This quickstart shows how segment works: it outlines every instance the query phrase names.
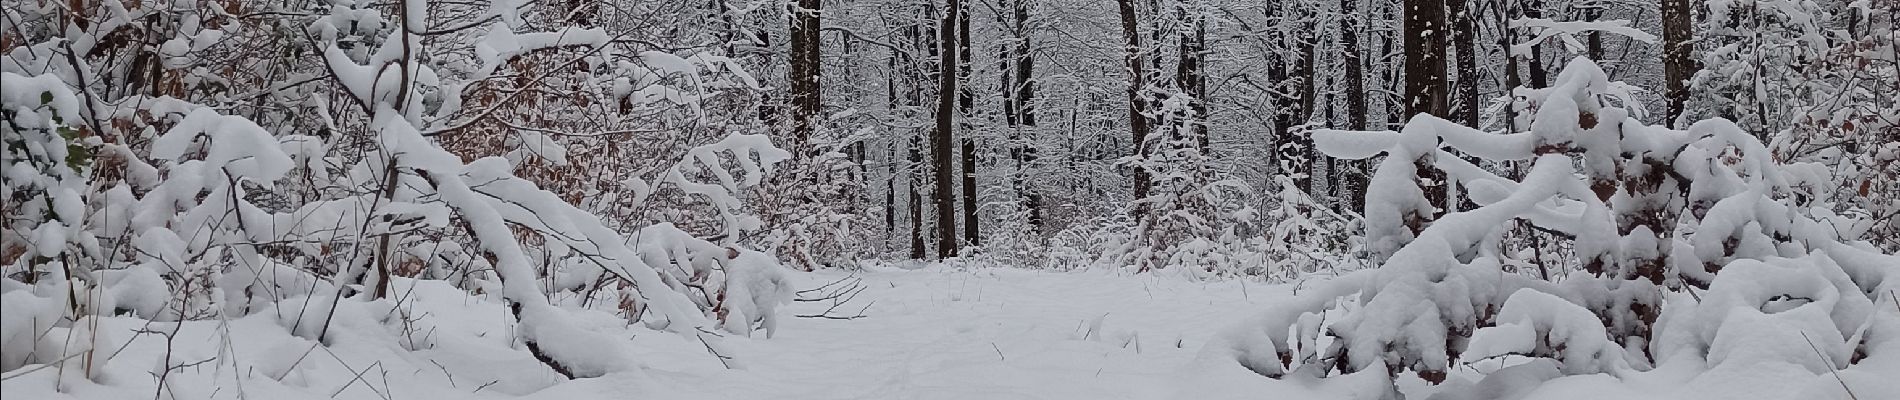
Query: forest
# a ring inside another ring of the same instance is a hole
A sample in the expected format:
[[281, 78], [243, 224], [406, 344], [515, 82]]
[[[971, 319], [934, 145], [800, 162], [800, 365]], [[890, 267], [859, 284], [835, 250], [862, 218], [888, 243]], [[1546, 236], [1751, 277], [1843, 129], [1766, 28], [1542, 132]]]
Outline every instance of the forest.
[[0, 0], [0, 396], [9, 399], [380, 399], [415, 398], [938, 399], [1881, 399], [1900, 396], [1900, 208], [1900, 0]]

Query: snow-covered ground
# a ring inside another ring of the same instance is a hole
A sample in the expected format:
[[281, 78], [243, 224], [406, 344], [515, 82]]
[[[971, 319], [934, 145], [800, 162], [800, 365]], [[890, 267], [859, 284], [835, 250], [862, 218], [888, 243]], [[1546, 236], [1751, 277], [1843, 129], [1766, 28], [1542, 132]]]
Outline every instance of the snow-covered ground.
[[[404, 298], [397, 306], [344, 302], [330, 346], [318, 347], [283, 328], [285, 321], [266, 311], [226, 323], [207, 321], [187, 323], [174, 337], [170, 361], [165, 361], [167, 342], [160, 333], [132, 334], [140, 329], [167, 331], [125, 318], [102, 318], [96, 331], [113, 358], [92, 384], [49, 368], [6, 380], [0, 391], [4, 399], [134, 399], [155, 397], [159, 365], [195, 365], [170, 369], [166, 398], [271, 399], [626, 399], [1160, 399], [1257, 398], [1342, 399], [1379, 397], [1349, 377], [1316, 382], [1263, 379], [1238, 367], [1197, 362], [1197, 356], [1209, 339], [1269, 303], [1289, 297], [1294, 286], [1235, 281], [1201, 282], [1167, 275], [1100, 272], [1056, 273], [1004, 268], [933, 268], [915, 269], [881, 268], [855, 273], [833, 271], [792, 275], [800, 289], [830, 288], [801, 294], [810, 298], [856, 285], [864, 288], [854, 299], [833, 310], [829, 301], [794, 302], [786, 312], [798, 315], [825, 313], [855, 319], [787, 318], [773, 338], [730, 338], [725, 342], [740, 369], [728, 369], [690, 337], [627, 326], [618, 318], [601, 312], [576, 313], [582, 328], [629, 339], [613, 352], [641, 367], [592, 379], [562, 381], [509, 341], [509, 317], [496, 303], [432, 282], [401, 281]], [[1698, 376], [1690, 371], [1651, 371], [1621, 381], [1603, 374], [1562, 378], [1531, 391], [1501, 392], [1494, 399], [1522, 393], [1537, 399], [1626, 398], [1842, 398], [1831, 377], [1782, 373], [1772, 365], [1760, 370]], [[1859, 369], [1848, 376], [1861, 400], [1897, 398], [1900, 389]], [[1400, 384], [1415, 398], [1428, 398], [1431, 391], [1415, 379]]]
[[[319, 399], [513, 398], [554, 399], [660, 398], [675, 399], [1142, 399], [1171, 397], [1184, 366], [1212, 334], [1250, 309], [1289, 292], [1288, 286], [1236, 281], [1194, 282], [1176, 277], [1103, 273], [1048, 273], [1006, 268], [959, 269], [937, 267], [915, 270], [880, 268], [860, 273], [828, 272], [793, 274], [801, 290], [846, 280], [829, 289], [802, 294], [813, 298], [855, 282], [864, 290], [831, 314], [856, 319], [786, 318], [773, 338], [727, 338], [737, 369], [727, 369], [690, 337], [627, 326], [613, 316], [596, 312], [577, 313], [585, 328], [629, 339], [622, 355], [643, 367], [598, 378], [562, 382], [507, 339], [509, 316], [495, 303], [434, 282], [401, 281], [398, 286], [408, 297], [393, 309], [373, 303], [338, 307], [344, 313], [397, 314], [378, 324], [374, 315], [341, 316], [331, 346], [313, 347], [312, 341], [290, 335], [270, 310], [224, 324], [213, 321], [189, 322], [174, 337], [171, 365], [203, 363], [170, 371], [168, 391], [189, 398]], [[8, 399], [153, 398], [167, 343], [160, 334], [141, 334], [103, 370], [102, 385], [67, 378], [65, 394], [55, 391], [58, 369], [48, 368], [6, 381], [0, 396]], [[101, 348], [118, 348], [139, 329], [161, 330], [127, 318], [100, 319]], [[785, 307], [790, 315], [818, 314], [831, 307], [829, 301], [800, 302]]]
[[[891, 270], [856, 274], [866, 289], [843, 314], [856, 315], [857, 308], [868, 303], [864, 318], [848, 320], [797, 318], [785, 323], [777, 338], [733, 342], [747, 369], [728, 372], [702, 354], [664, 352], [670, 359], [649, 370], [649, 382], [607, 380], [567, 384], [534, 397], [559, 399], [625, 391], [628, 386], [648, 388], [660, 398], [755, 399], [1148, 399], [1169, 397], [1182, 368], [1213, 333], [1250, 308], [1250, 304], [1285, 295], [1289, 287], [1234, 281], [1202, 283], [1151, 275], [1134, 276], [1099, 273], [1061, 274], [998, 268], [952, 270], [932, 269], [909, 271]], [[658, 340], [637, 343], [640, 349], [694, 349], [677, 336], [649, 335]], [[801, 274], [802, 283], [810, 288], [843, 277], [842, 273]], [[825, 302], [801, 302], [791, 307], [794, 314], [814, 314], [829, 308]]]

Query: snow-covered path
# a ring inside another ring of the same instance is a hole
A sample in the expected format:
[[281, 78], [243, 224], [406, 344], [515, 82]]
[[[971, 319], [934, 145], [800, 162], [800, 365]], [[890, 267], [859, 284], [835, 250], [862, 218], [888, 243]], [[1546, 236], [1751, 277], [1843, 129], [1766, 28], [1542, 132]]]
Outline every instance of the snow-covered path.
[[[548, 399], [591, 397], [615, 393], [641, 393], [658, 398], [759, 399], [1162, 399], [1178, 388], [1183, 367], [1213, 333], [1275, 297], [1286, 296], [1288, 286], [1233, 281], [1200, 283], [1177, 278], [1080, 273], [1064, 274], [993, 268], [970, 270], [887, 270], [855, 274], [866, 290], [834, 314], [852, 315], [868, 304], [863, 319], [790, 318], [774, 338], [730, 341], [745, 369], [728, 370], [676, 335], [645, 335], [635, 339], [635, 347], [650, 350], [647, 373], [562, 384], [531, 396]], [[801, 288], [814, 288], [847, 276], [841, 271], [796, 275]], [[813, 314], [826, 310], [828, 302], [794, 303], [791, 314]]]

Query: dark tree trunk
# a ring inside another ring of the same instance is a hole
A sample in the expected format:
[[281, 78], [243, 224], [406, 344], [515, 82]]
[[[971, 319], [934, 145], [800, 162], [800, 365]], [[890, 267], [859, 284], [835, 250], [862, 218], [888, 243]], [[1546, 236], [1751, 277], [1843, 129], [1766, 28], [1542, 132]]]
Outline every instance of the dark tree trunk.
[[957, 115], [956, 103], [959, 59], [958, 36], [958, 24], [962, 8], [959, 0], [947, 0], [944, 9], [944, 16], [938, 29], [941, 61], [939, 67], [937, 100], [935, 127], [930, 142], [935, 186], [931, 197], [936, 209], [938, 241], [937, 256], [941, 258], [951, 258], [958, 254], [957, 216], [954, 199], [953, 162], [953, 123]]
[[[1357, 0], [1341, 0], [1340, 4], [1342, 15], [1340, 22], [1342, 49], [1344, 56], [1345, 106], [1347, 110], [1344, 114], [1348, 128], [1354, 130], [1367, 130], [1367, 115], [1369, 111], [1365, 91], [1365, 75], [1358, 23], [1360, 17], [1356, 10]], [[1348, 206], [1355, 211], [1363, 213], [1364, 197], [1368, 184], [1366, 167], [1369, 163], [1357, 160], [1344, 160], [1338, 164], [1346, 171], [1343, 176]]]
[[1497, 5], [1496, 13], [1500, 29], [1499, 46], [1505, 52], [1505, 81], [1504, 88], [1506, 95], [1511, 97], [1513, 104], [1508, 104], [1505, 108], [1505, 124], [1509, 132], [1518, 132], [1517, 117], [1515, 106], [1515, 89], [1523, 86], [1518, 57], [1510, 52], [1516, 40], [1515, 30], [1508, 28], [1508, 21], [1518, 16], [1519, 10], [1513, 1], [1506, 0]]
[[1664, 117], [1670, 127], [1676, 127], [1676, 121], [1685, 113], [1684, 106], [1688, 96], [1688, 82], [1693, 76], [1698, 67], [1693, 58], [1693, 38], [1691, 29], [1693, 22], [1691, 0], [1663, 0], [1661, 5], [1664, 49], [1663, 62], [1664, 66], [1665, 96], [1667, 105]]
[[1357, 0], [1341, 0], [1342, 17], [1340, 21], [1344, 69], [1343, 78], [1345, 82], [1346, 111], [1345, 116], [1348, 128], [1354, 130], [1365, 130], [1367, 123], [1367, 102], [1365, 94], [1365, 76], [1360, 39], [1357, 24], [1359, 16], [1355, 10]]
[[1445, 0], [1404, 0], [1404, 39], [1406, 119], [1418, 114], [1443, 115], [1446, 108], [1445, 51]]
[[[1526, 55], [1529, 62], [1529, 71], [1532, 87], [1539, 88], [1548, 87], [1548, 72], [1541, 56], [1543, 47], [1539, 44], [1531, 46], [1530, 54]], [[1523, 17], [1534, 19], [1543, 17], [1542, 8], [1544, 4], [1542, 0], [1533, 0], [1523, 5]]]
[[911, 259], [923, 259], [927, 257], [925, 234], [923, 222], [923, 212], [922, 179], [918, 173], [921, 169], [922, 161], [921, 149], [923, 145], [920, 135], [913, 135], [910, 142], [909, 153], [910, 176], [913, 176], [909, 183], [910, 202], [909, 215], [912, 228], [911, 233]]
[[1472, 12], [1470, 0], [1447, 0], [1451, 16], [1454, 22], [1452, 40], [1456, 50], [1457, 78], [1456, 94], [1460, 104], [1458, 110], [1459, 122], [1466, 126], [1477, 127], [1480, 119], [1480, 110], [1482, 106], [1478, 91], [1478, 72], [1475, 36], [1477, 32], [1476, 15]]
[[[930, 181], [923, 175], [929, 165], [924, 163], [923, 152], [926, 133], [920, 129], [910, 136], [909, 153], [910, 198], [911, 242], [911, 259], [923, 259], [928, 257], [927, 238], [923, 217], [925, 184]], [[938, 61], [939, 50], [936, 30], [929, 21], [936, 12], [933, 3], [924, 2], [921, 14], [914, 23], [912, 41], [916, 51], [924, 53], [926, 57], [919, 59], [912, 69], [911, 79], [913, 96], [909, 103], [916, 109], [922, 109], [927, 82], [932, 82], [939, 74], [929, 68], [928, 61]]]
[[[1586, 41], [1586, 56], [1591, 60], [1600, 62], [1603, 61], [1603, 43], [1602, 36], [1600, 31], [1592, 31], [1587, 34]], [[1583, 21], [1595, 21], [1602, 17], [1604, 9], [1600, 6], [1590, 6], [1582, 10]]]
[[[887, 148], [888, 172], [887, 191], [884, 203], [885, 224], [884, 229], [885, 245], [890, 245], [889, 239], [895, 236], [896, 214], [896, 194], [899, 172], [896, 160], [896, 143], [894, 139]], [[897, 73], [886, 74], [887, 109], [893, 111], [901, 109], [905, 104], [899, 102]], [[899, 71], [898, 55], [894, 54], [887, 61], [887, 71]], [[906, 97], [911, 92], [906, 91]]]
[[[1304, 86], [1303, 82], [1296, 86], [1289, 86], [1289, 82], [1298, 79], [1303, 81], [1310, 76], [1304, 63], [1294, 56], [1304, 57], [1309, 55], [1302, 51], [1293, 56], [1282, 52], [1272, 54], [1266, 64], [1266, 79], [1276, 89], [1269, 94], [1273, 111], [1273, 161], [1277, 174], [1292, 176], [1295, 185], [1303, 189], [1309, 187], [1311, 177], [1309, 173], [1312, 159], [1308, 155], [1309, 141], [1293, 130], [1307, 115], [1303, 100]], [[1279, 38], [1281, 45], [1304, 49], [1303, 39], [1295, 39], [1291, 34]], [[1271, 19], [1298, 19], [1290, 15], [1276, 15], [1272, 12], [1280, 8], [1270, 8], [1267, 17]], [[1288, 87], [1299, 89], [1297, 93], [1289, 93]]]
[[[1298, 124], [1305, 124], [1313, 122], [1317, 107], [1317, 78], [1315, 71], [1318, 31], [1310, 24], [1303, 24], [1303, 31], [1307, 32], [1298, 45], [1301, 57], [1297, 62], [1295, 75], [1300, 81], [1300, 94], [1297, 118], [1291, 122]], [[1310, 135], [1301, 134], [1284, 136], [1299, 143], [1299, 153], [1293, 156], [1305, 158], [1307, 167], [1297, 185], [1309, 194], [1319, 193], [1319, 185], [1324, 185], [1327, 177], [1318, 175], [1319, 164], [1328, 161], [1318, 154]], [[1309, 20], [1315, 16], [1309, 14], [1302, 18]]]
[[[1444, 0], [1405, 0], [1404, 21], [1406, 88], [1405, 93], [1407, 105], [1406, 117], [1408, 121], [1413, 117], [1420, 114], [1445, 115], [1447, 102], [1446, 67], [1444, 39], [1446, 26]], [[1437, 210], [1446, 210], [1447, 188], [1438, 169], [1429, 167], [1433, 154], [1420, 154], [1417, 162], [1427, 166], [1419, 169], [1418, 183], [1423, 190], [1427, 201]], [[1427, 218], [1436, 217], [1437, 211], [1428, 216], [1422, 216]]]
[[958, 80], [961, 87], [958, 93], [958, 114], [962, 119], [959, 125], [961, 150], [960, 171], [962, 175], [961, 190], [962, 204], [963, 236], [964, 244], [971, 246], [981, 245], [980, 236], [977, 199], [978, 192], [976, 174], [977, 161], [975, 133], [971, 125], [974, 94], [968, 83], [971, 76], [971, 64], [973, 60], [970, 39], [969, 25], [970, 21], [968, 10], [960, 10], [957, 25], [959, 39], [957, 45], [959, 51]]
[[792, 148], [802, 151], [815, 129], [815, 119], [822, 113], [821, 74], [820, 51], [822, 47], [820, 40], [820, 0], [798, 0], [792, 11], [793, 19], [791, 30], [789, 73], [790, 89], [790, 107], [792, 111]]
[[[1125, 44], [1124, 53], [1125, 70], [1128, 80], [1126, 95], [1129, 103], [1128, 110], [1132, 144], [1135, 155], [1145, 159], [1149, 152], [1145, 143], [1149, 128], [1141, 94], [1146, 75], [1143, 71], [1145, 62], [1141, 56], [1140, 36], [1134, 0], [1117, 0]], [[1136, 200], [1146, 198], [1151, 185], [1148, 173], [1140, 164], [1133, 165], [1133, 193]], [[1133, 216], [1139, 219], [1145, 208], [1138, 205], [1133, 208]]]
[[1186, 5], [1177, 8], [1177, 13], [1183, 21], [1191, 21], [1192, 31], [1181, 34], [1179, 40], [1179, 60], [1177, 65], [1176, 80], [1182, 92], [1192, 98], [1189, 108], [1193, 114], [1186, 122], [1185, 128], [1196, 134], [1196, 143], [1204, 152], [1208, 145], [1208, 140], [1205, 121], [1207, 109], [1206, 102], [1204, 61], [1205, 43], [1205, 29], [1201, 18], [1198, 14], [1190, 16]]
[[1041, 194], [1025, 179], [1037, 159], [1037, 148], [1032, 142], [1034, 138], [1024, 138], [1019, 135], [1024, 132], [1035, 134], [1036, 120], [1034, 101], [1036, 87], [1034, 77], [1035, 62], [1029, 36], [1029, 17], [1028, 0], [1015, 0], [1013, 4], [1014, 32], [1015, 43], [1013, 57], [1015, 61], [1013, 72], [1005, 72], [1004, 86], [1007, 112], [1015, 135], [1012, 139], [1015, 159], [1019, 167], [1015, 184], [1023, 199], [1027, 215], [1026, 219], [1033, 232], [1040, 233], [1042, 226]]

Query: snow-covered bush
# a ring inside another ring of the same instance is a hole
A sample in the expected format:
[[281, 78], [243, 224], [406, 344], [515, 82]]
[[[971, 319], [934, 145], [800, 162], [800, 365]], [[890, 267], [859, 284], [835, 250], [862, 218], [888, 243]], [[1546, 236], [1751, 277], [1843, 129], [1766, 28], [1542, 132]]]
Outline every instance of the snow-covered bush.
[[1362, 268], [1364, 263], [1361, 257], [1363, 238], [1357, 235], [1363, 218], [1352, 214], [1350, 210], [1335, 211], [1316, 201], [1288, 177], [1275, 177], [1280, 188], [1273, 204], [1261, 219], [1274, 222], [1257, 232], [1261, 246], [1257, 260], [1250, 260], [1248, 265], [1261, 267], [1259, 274], [1290, 280], [1317, 273], [1333, 275]]
[[1046, 261], [1042, 265], [1046, 268], [1065, 271], [1083, 269], [1114, 262], [1113, 257], [1121, 252], [1131, 240], [1134, 223], [1126, 214], [1118, 214], [1072, 225], [1051, 235], [1047, 245], [1048, 253]]
[[[1386, 153], [1365, 204], [1373, 250], [1389, 252], [1377, 267], [1325, 282], [1243, 324], [1203, 352], [1207, 360], [1233, 362], [1269, 378], [1379, 371], [1388, 377], [1410, 372], [1432, 383], [1444, 382], [1456, 366], [1502, 355], [1548, 358], [1565, 374], [1622, 374], [1656, 368], [1658, 363], [1700, 359], [1710, 368], [1740, 368], [1742, 363], [1781, 362], [1804, 366], [1817, 375], [1851, 367], [1867, 360], [1900, 358], [1894, 327], [1900, 326], [1900, 311], [1891, 295], [1900, 282], [1890, 278], [1900, 258], [1880, 252], [1854, 237], [1854, 221], [1796, 194], [1806, 166], [1777, 162], [1757, 139], [1726, 119], [1703, 120], [1682, 131], [1646, 125], [1606, 98], [1611, 83], [1595, 64], [1581, 57], [1568, 64], [1551, 88], [1534, 90], [1528, 98], [1535, 106], [1529, 132], [1483, 132], [1427, 115], [1417, 116], [1399, 132], [1318, 131], [1315, 142], [1335, 157], [1360, 158]], [[1504, 261], [1516, 253], [1500, 239], [1515, 220], [1567, 237], [1584, 268], [1546, 280], [1524, 271], [1507, 270]], [[1428, 168], [1463, 186], [1476, 209], [1435, 215], [1417, 182]], [[1487, 160], [1531, 162], [1522, 180], [1503, 178], [1449, 153], [1452, 149]]]
[[[580, 121], [589, 110], [651, 115], [683, 112], [705, 117], [701, 102], [718, 90], [758, 88], [735, 62], [708, 51], [684, 58], [580, 25], [548, 29], [529, 21], [563, 17], [508, 3], [405, 2], [227, 3], [212, 8], [112, 2], [8, 10], [7, 57], [0, 58], [0, 108], [5, 117], [0, 154], [4, 226], [0, 226], [0, 292], [7, 300], [0, 340], [0, 371], [56, 362], [73, 374], [96, 374], [92, 350], [111, 346], [88, 333], [102, 316], [165, 323], [196, 320], [264, 320], [291, 335], [325, 345], [400, 329], [405, 350], [425, 349], [430, 335], [414, 330], [415, 318], [391, 318], [407, 299], [395, 287], [432, 279], [502, 303], [512, 317], [508, 342], [566, 378], [598, 376], [634, 366], [614, 356], [618, 340], [590, 332], [584, 311], [596, 297], [620, 300], [629, 321], [688, 336], [728, 363], [719, 333], [772, 332], [791, 288], [774, 257], [738, 246], [738, 232], [762, 230], [741, 199], [790, 155], [763, 136], [711, 128], [696, 148], [658, 147], [648, 163], [671, 165], [653, 186], [629, 178], [648, 171], [616, 166], [612, 190], [588, 192], [547, 173], [580, 157], [605, 165], [596, 151], [571, 152], [555, 136], [579, 131], [549, 120]], [[707, 205], [671, 211], [679, 219], [716, 221], [724, 239], [708, 240], [625, 213], [657, 189]], [[578, 94], [559, 101], [538, 98], [542, 84], [557, 81]], [[466, 144], [470, 132], [495, 133], [506, 145], [490, 148]], [[154, 369], [162, 388], [174, 364]], [[596, 94], [613, 102], [563, 102]], [[234, 369], [239, 361], [220, 356], [216, 365]], [[141, 45], [142, 35], [162, 44]]]
[[1238, 272], [1242, 257], [1235, 256], [1245, 244], [1234, 232], [1235, 226], [1252, 218], [1255, 213], [1243, 207], [1249, 187], [1237, 180], [1221, 178], [1205, 149], [1205, 131], [1196, 125], [1201, 117], [1190, 103], [1197, 101], [1184, 93], [1174, 93], [1159, 103], [1159, 130], [1142, 145], [1151, 148], [1145, 156], [1136, 156], [1134, 160], [1151, 178], [1151, 188], [1147, 198], [1137, 199], [1131, 206], [1139, 216], [1130, 241], [1117, 254], [1124, 259], [1115, 261], [1143, 272], [1154, 270], [1187, 270], [1191, 274], [1205, 275]]
[[828, 267], [842, 267], [852, 265], [854, 260], [868, 252], [868, 244], [856, 239], [868, 234], [865, 210], [853, 208], [854, 196], [863, 196], [861, 169], [852, 162], [844, 145], [827, 145], [815, 154], [789, 160], [784, 170], [750, 192], [770, 228], [765, 233], [743, 243], [777, 255], [795, 268], [808, 271]]
[[1786, 110], [1805, 109], [1824, 99], [1816, 97], [1814, 87], [1827, 84], [1827, 80], [1810, 81], [1812, 77], [1802, 71], [1826, 52], [1831, 42], [1845, 36], [1844, 32], [1830, 32], [1827, 25], [1835, 18], [1827, 13], [1832, 9], [1810, 1], [1788, 0], [1716, 0], [1706, 2], [1707, 15], [1701, 21], [1697, 45], [1703, 49], [1698, 62], [1703, 66], [1690, 83], [1695, 87], [1684, 122], [1697, 118], [1720, 117], [1730, 119], [1763, 138], [1790, 126]]
[[1710, 117], [1728, 118], [1763, 140], [1778, 160], [1815, 164], [1805, 175], [1832, 177], [1797, 185], [1796, 191], [1816, 204], [1829, 204], [1836, 213], [1854, 214], [1871, 233], [1865, 237], [1888, 252], [1900, 251], [1899, 209], [1889, 200], [1900, 187], [1895, 143], [1900, 141], [1900, 57], [1894, 50], [1896, 36], [1883, 33], [1896, 29], [1896, 4], [1879, 2], [1837, 3], [1781, 0], [1707, 1], [1705, 17], [1699, 22], [1696, 44], [1701, 68], [1694, 76], [1685, 121]]

